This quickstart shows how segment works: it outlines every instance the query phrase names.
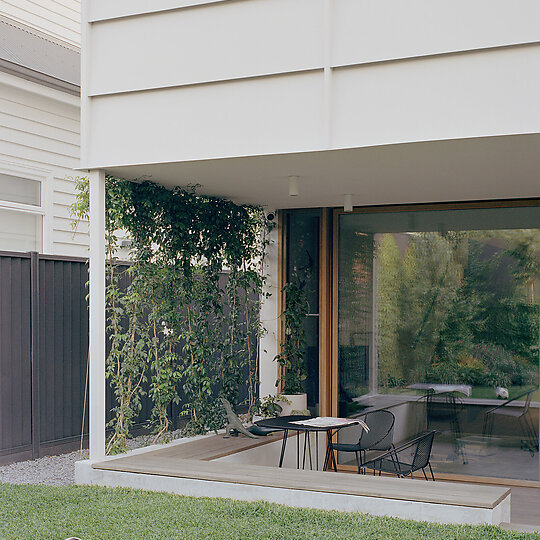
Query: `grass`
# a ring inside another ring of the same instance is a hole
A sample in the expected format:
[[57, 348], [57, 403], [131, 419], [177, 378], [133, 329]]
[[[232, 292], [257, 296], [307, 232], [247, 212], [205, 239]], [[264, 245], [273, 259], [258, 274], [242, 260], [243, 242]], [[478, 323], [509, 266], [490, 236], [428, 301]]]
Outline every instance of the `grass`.
[[248, 503], [223, 499], [195, 498], [119, 488], [115, 489], [81, 486], [55, 487], [0, 484], [0, 539], [49, 539], [62, 540], [73, 535], [84, 540], [105, 539], [242, 539], [351, 539], [355, 538], [376, 539], [508, 539], [540, 539], [540, 535], [514, 533], [490, 526], [475, 526], [439, 525], [357, 514], [300, 509], [267, 503]]

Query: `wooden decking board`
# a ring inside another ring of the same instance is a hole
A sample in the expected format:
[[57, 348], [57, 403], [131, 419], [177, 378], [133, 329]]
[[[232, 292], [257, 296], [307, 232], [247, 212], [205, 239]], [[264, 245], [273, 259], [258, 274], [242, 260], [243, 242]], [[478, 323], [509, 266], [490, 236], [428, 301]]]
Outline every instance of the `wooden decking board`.
[[170, 456], [181, 459], [190, 459], [206, 461], [228, 456], [232, 454], [274, 442], [282, 440], [282, 433], [276, 433], [257, 439], [253, 439], [245, 437], [236, 437], [224, 438], [223, 435], [216, 435], [207, 437], [181, 444], [169, 446], [153, 451], [153, 454], [161, 458]]
[[[289, 469], [219, 462], [204, 461], [180, 458], [170, 448], [109, 460], [91, 465], [96, 469], [184, 478], [279, 488], [351, 495], [449, 505], [492, 509], [508, 495], [511, 490], [501, 487], [465, 485], [417, 480], [376, 477], [365, 475], [347, 475], [340, 473]], [[166, 456], [162, 450], [171, 450]], [[179, 445], [173, 448], [179, 448], [185, 445]]]

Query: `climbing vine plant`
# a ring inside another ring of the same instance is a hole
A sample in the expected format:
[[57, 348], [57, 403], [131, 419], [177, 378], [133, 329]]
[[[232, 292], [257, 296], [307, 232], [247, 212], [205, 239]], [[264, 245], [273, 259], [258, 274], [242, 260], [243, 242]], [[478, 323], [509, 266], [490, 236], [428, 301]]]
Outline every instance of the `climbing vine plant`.
[[[110, 346], [107, 362], [107, 377], [115, 393], [117, 403], [110, 427], [114, 428], [107, 447], [109, 453], [123, 449], [141, 405], [141, 399], [146, 386], [153, 403], [152, 422], [156, 439], [164, 438], [171, 426], [171, 403], [177, 403], [186, 421], [184, 432], [188, 434], [202, 433], [223, 427], [223, 415], [216, 398], [222, 396], [235, 403], [239, 402], [241, 389], [247, 387], [246, 402], [251, 413], [256, 408], [258, 379], [258, 339], [264, 332], [259, 316], [264, 284], [264, 257], [272, 225], [259, 207], [235, 204], [228, 200], [200, 195], [192, 188], [169, 189], [150, 182], [132, 182], [106, 177], [107, 290], [107, 323]], [[126, 230], [131, 240], [131, 264], [128, 270], [121, 271], [115, 259], [119, 230]], [[88, 179], [75, 179], [79, 194], [71, 212], [76, 219], [87, 218], [89, 208]], [[127, 272], [129, 285], [123, 288], [118, 285], [125, 277], [122, 272]]]

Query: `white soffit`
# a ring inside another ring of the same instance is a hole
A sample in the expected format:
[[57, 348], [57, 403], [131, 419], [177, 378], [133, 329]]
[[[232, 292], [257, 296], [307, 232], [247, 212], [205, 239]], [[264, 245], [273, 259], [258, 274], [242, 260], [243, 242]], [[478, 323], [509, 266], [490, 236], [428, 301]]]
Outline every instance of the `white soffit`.
[[[198, 184], [200, 193], [229, 198], [240, 203], [262, 204], [268, 208], [294, 208], [328, 206], [342, 207], [344, 194], [351, 194], [354, 206], [369, 205], [540, 197], [540, 134], [505, 136], [438, 141], [327, 151], [168, 163], [113, 167], [106, 169], [111, 175], [131, 179], [148, 179], [170, 187]], [[299, 196], [288, 196], [289, 176], [299, 176]]]

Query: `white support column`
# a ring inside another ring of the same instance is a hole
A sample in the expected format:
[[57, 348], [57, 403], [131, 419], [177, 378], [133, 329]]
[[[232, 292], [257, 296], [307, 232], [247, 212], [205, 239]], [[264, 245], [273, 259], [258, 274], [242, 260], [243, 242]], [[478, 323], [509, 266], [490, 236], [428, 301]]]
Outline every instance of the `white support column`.
[[89, 354], [89, 438], [90, 460], [99, 460], [105, 456], [105, 331], [106, 323], [105, 300], [105, 171], [97, 170], [89, 172], [90, 194], [90, 287]]
[[264, 273], [266, 274], [267, 280], [263, 294], [268, 293], [272, 295], [268, 298], [264, 298], [261, 308], [261, 321], [267, 332], [260, 340], [259, 371], [260, 373], [260, 397], [264, 397], [268, 395], [274, 395], [278, 392], [275, 385], [278, 373], [278, 364], [274, 359], [278, 352], [278, 326], [279, 322], [278, 303], [279, 294], [278, 285], [278, 277], [279, 273], [278, 260], [279, 247], [278, 242], [279, 235], [277, 226], [270, 234], [265, 263]]

